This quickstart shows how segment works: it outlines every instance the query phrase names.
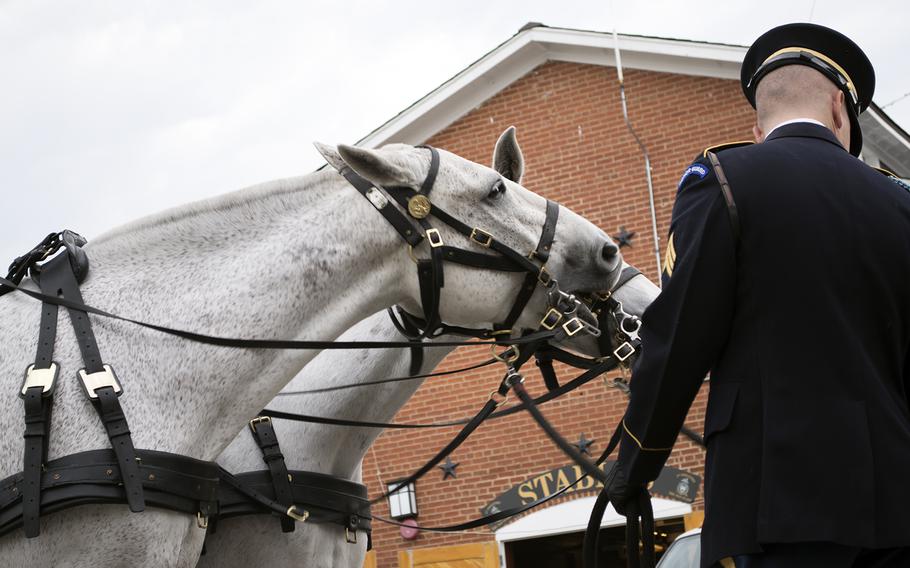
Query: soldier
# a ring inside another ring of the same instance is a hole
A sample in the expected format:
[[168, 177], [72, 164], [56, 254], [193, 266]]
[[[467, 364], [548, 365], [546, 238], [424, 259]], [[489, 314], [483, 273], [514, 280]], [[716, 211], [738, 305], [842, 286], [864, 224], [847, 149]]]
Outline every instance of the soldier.
[[857, 45], [837, 31], [811, 24], [791, 24], [775, 28], [758, 38], [745, 55], [741, 75], [743, 92], [757, 111], [756, 144], [740, 143], [708, 148], [683, 174], [673, 210], [662, 292], [643, 316], [643, 351], [634, 370], [619, 459], [606, 488], [620, 513], [657, 476], [668, 457], [690, 405], [709, 370], [711, 385], [704, 428], [707, 447], [705, 495], [707, 510], [702, 535], [702, 566], [773, 567], [910, 566], [910, 205], [908, 186], [857, 159], [863, 143], [857, 116], [869, 106], [874, 88], [873, 66]]

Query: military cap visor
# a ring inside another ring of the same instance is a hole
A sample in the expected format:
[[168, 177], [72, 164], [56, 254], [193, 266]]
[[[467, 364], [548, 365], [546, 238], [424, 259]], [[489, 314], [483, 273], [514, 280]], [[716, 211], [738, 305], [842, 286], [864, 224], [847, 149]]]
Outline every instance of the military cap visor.
[[745, 95], [754, 109], [756, 86], [766, 74], [784, 65], [799, 64], [814, 68], [823, 74], [844, 92], [851, 125], [850, 153], [858, 157], [862, 146], [862, 134], [857, 117], [870, 105], [874, 91], [875, 81], [874, 70], [870, 61], [859, 47], [851, 40], [835, 30], [814, 24], [796, 23], [777, 27], [760, 36], [747, 51], [741, 69], [741, 84]]

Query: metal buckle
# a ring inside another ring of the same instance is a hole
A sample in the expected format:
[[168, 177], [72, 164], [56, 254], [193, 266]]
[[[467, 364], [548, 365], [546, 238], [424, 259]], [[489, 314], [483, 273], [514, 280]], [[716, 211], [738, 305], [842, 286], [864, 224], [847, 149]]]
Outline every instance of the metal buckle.
[[258, 416], [253, 419], [249, 421], [249, 427], [255, 434], [256, 430], [256, 424], [268, 422], [271, 423], [271, 416]]
[[550, 308], [540, 322], [540, 326], [548, 330], [552, 330], [558, 325], [564, 315], [558, 310], [554, 308]]
[[492, 344], [491, 347], [492, 357], [496, 360], [503, 363], [510, 364], [517, 360], [520, 356], [520, 351], [517, 345], [511, 345], [504, 351], [500, 354], [496, 352], [497, 344]]
[[24, 397], [28, 389], [35, 387], [42, 387], [42, 396], [48, 395], [53, 391], [59, 371], [58, 365], [52, 362], [49, 368], [43, 369], [35, 369], [33, 364], [27, 368], [21, 390], [21, 396]]
[[629, 342], [625, 342], [614, 350], [613, 354], [619, 362], [625, 362], [631, 355], [635, 353], [635, 349]]
[[538, 274], [538, 280], [542, 285], [547, 286], [553, 281], [552, 275], [550, 274], [545, 265], [543, 267], [542, 265]]
[[356, 529], [352, 531], [349, 527], [345, 527], [345, 539], [346, 543], [353, 544], [357, 544], [357, 534]]
[[89, 399], [98, 399], [96, 391], [101, 388], [112, 387], [115, 393], [119, 396], [122, 392], [122, 388], [113, 370], [110, 366], [105, 364], [102, 371], [91, 373], [86, 373], [85, 369], [78, 370], [78, 375], [83, 385], [85, 392]]
[[426, 229], [425, 234], [429, 244], [433, 248], [437, 248], [443, 245], [443, 241], [441, 236], [438, 230], [434, 228], [429, 228], [431, 229]]
[[368, 199], [371, 203], [377, 210], [381, 210], [388, 205], [388, 200], [376, 187], [371, 187], [365, 194]]
[[481, 229], [477, 228], [472, 228], [472, 231], [470, 235], [470, 239], [481, 246], [486, 248], [490, 248], [492, 244], [493, 240], [493, 236], [489, 233]]
[[305, 522], [309, 516], [309, 512], [305, 510], [301, 513], [297, 510], [295, 505], [291, 505], [286, 512], [287, 516], [301, 522]]
[[208, 529], [208, 518], [200, 512], [197, 512], [196, 516], [197, 522], [197, 527], [204, 529]]
[[585, 325], [578, 317], [574, 317], [568, 321], [562, 326], [564, 330], [569, 337], [573, 336], [586, 327]]

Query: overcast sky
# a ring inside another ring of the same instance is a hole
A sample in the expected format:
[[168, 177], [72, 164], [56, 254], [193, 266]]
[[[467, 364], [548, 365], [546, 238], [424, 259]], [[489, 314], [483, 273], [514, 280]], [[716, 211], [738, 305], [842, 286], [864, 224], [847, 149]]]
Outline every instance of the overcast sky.
[[[356, 141], [511, 36], [528, 20], [557, 26], [747, 45], [769, 27], [792, 21], [811, 21], [839, 29], [862, 46], [876, 67], [878, 82], [874, 100], [882, 106], [910, 91], [907, 38], [909, 3], [900, 0], [856, 2], [819, 0], [749, 1], [575, 1], [571, 0], [465, 1], [234, 2], [230, 1], [0, 1], [0, 246], [0, 270], [50, 232], [69, 227], [90, 239], [106, 229], [160, 209], [260, 182], [310, 171], [322, 162], [310, 143], [315, 140], [333, 143]], [[910, 129], [910, 96], [884, 110], [906, 129]]]

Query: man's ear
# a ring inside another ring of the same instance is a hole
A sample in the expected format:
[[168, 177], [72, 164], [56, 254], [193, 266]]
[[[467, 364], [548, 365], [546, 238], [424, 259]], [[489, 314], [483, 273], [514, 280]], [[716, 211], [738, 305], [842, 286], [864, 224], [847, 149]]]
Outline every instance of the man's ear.
[[844, 126], [845, 122], [849, 120], [846, 115], [845, 98], [844, 92], [838, 89], [836, 93], [832, 98], [832, 115], [836, 129], [841, 130]]
[[756, 121], [752, 128], [753, 135], [756, 143], [761, 143], [764, 139], [764, 133]]

